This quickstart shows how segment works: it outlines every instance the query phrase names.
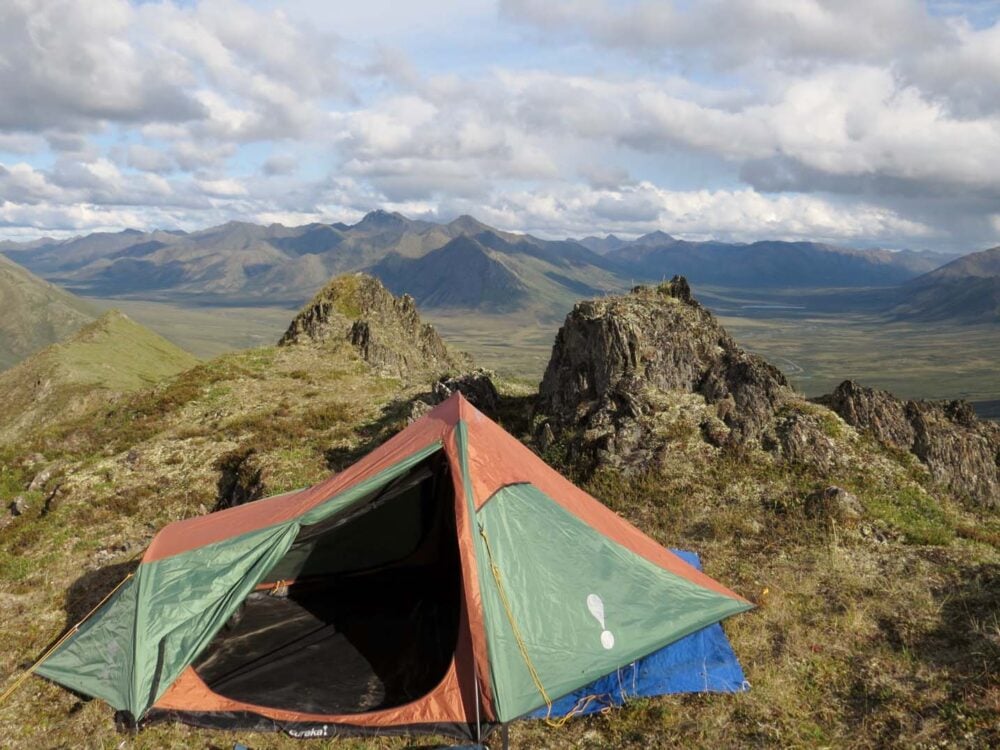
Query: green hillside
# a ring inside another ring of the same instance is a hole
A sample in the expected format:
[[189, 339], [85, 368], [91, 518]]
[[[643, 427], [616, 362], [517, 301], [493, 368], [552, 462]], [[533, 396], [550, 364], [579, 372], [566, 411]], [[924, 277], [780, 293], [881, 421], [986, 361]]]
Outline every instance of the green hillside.
[[35, 430], [51, 422], [84, 413], [96, 405], [125, 393], [149, 387], [197, 364], [197, 358], [113, 309], [61, 342], [51, 345], [10, 369], [0, 374], [0, 442], [15, 440], [29, 429]]
[[0, 254], [0, 370], [4, 370], [44, 347], [62, 339], [99, 315], [98, 308], [41, 279]]

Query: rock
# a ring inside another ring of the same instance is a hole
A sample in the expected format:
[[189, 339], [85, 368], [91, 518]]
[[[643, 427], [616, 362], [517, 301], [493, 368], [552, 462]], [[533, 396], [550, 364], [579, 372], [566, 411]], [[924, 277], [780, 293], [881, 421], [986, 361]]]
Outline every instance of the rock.
[[362, 273], [335, 277], [298, 313], [279, 342], [279, 346], [310, 345], [346, 341], [356, 349], [360, 357], [380, 373], [395, 376], [404, 376], [415, 371], [439, 371], [459, 368], [460, 364], [451, 354], [433, 327], [421, 321], [412, 296], [395, 297], [375, 278]]
[[846, 422], [854, 427], [867, 430], [884, 444], [908, 451], [913, 443], [915, 434], [907, 416], [905, 403], [888, 392], [863, 387], [852, 381], [846, 380], [830, 395], [817, 400], [833, 410]]
[[852, 524], [858, 522], [863, 516], [864, 510], [858, 498], [851, 493], [837, 486], [831, 486], [815, 491], [806, 497], [804, 508], [806, 515], [812, 518], [827, 519], [843, 524]]
[[549, 449], [555, 442], [555, 436], [552, 430], [551, 426], [548, 422], [544, 422], [538, 432], [536, 441], [540, 450], [543, 452]]
[[55, 473], [56, 467], [53, 465], [42, 470], [35, 475], [29, 484], [27, 488], [30, 491], [39, 491], [43, 490], [46, 484], [51, 480]]
[[15, 496], [9, 506], [9, 509], [12, 516], [20, 516], [28, 512], [29, 506], [24, 497], [19, 495], [20, 496]]
[[441, 379], [434, 384], [433, 389], [436, 404], [448, 399], [455, 392], [461, 392], [468, 401], [479, 410], [491, 417], [495, 416], [500, 404], [500, 396], [492, 380], [494, 374], [480, 367], [472, 371], [453, 377]]
[[904, 401], [887, 392], [861, 386], [851, 381], [845, 381], [831, 394], [816, 400], [832, 408], [847, 422], [858, 429], [867, 431], [886, 446], [910, 452], [926, 465], [935, 481], [959, 498], [977, 507], [1000, 508], [1000, 425], [977, 419], [970, 405], [963, 401]]
[[217, 485], [218, 495], [214, 510], [219, 510], [247, 503], [264, 497], [267, 491], [265, 471], [254, 448], [242, 448], [219, 457], [213, 466], [221, 472]]
[[567, 428], [583, 435], [591, 453], [600, 461], [612, 455], [626, 461], [631, 452], [645, 460], [655, 450], [647, 418], [658, 412], [659, 393], [680, 392], [700, 394], [714, 409], [720, 425], [703, 424], [704, 439], [715, 444], [745, 444], [757, 441], [774, 416], [775, 407], [791, 393], [781, 372], [763, 359], [740, 348], [709, 311], [696, 302], [684, 277], [677, 277], [656, 287], [636, 287], [630, 294], [578, 302], [558, 332], [536, 404], [536, 413], [547, 417], [556, 435]]
[[785, 460], [794, 463], [810, 465], [824, 472], [831, 470], [838, 462], [839, 455], [835, 441], [824, 433], [822, 417], [798, 412], [793, 412], [779, 418], [775, 424], [773, 438], [765, 441], [766, 447], [773, 447]]
[[700, 429], [703, 439], [708, 443], [716, 447], [722, 447], [729, 441], [730, 431], [721, 418], [706, 418], [700, 424]]
[[413, 401], [410, 406], [410, 412], [407, 418], [407, 422], [411, 423], [416, 421], [431, 411], [434, 407], [429, 403], [419, 398]]
[[471, 404], [488, 416], [495, 417], [500, 403], [500, 396], [492, 381], [493, 373], [481, 368], [455, 376], [443, 378], [435, 382], [430, 392], [420, 396], [412, 402], [408, 421], [413, 422], [428, 412], [436, 405], [446, 400], [456, 392], [461, 392]]

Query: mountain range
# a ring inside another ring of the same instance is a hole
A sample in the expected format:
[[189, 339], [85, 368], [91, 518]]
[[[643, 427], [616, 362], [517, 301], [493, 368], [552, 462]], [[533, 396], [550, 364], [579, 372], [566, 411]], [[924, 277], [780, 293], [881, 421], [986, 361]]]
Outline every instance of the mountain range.
[[152, 299], [202, 304], [259, 304], [297, 306], [310, 297], [330, 275], [363, 270], [378, 276], [394, 293], [408, 292], [425, 309], [457, 308], [501, 313], [526, 307], [558, 316], [579, 296], [621, 291], [640, 281], [657, 280], [680, 272], [696, 284], [765, 289], [779, 287], [866, 287], [898, 285], [934, 269], [955, 257], [926, 252], [846, 249], [818, 243], [773, 241], [739, 244], [679, 240], [659, 231], [628, 241], [616, 237], [552, 240], [497, 230], [467, 215], [442, 225], [379, 210], [371, 212], [356, 224], [312, 224], [296, 227], [233, 222], [196, 232], [127, 230], [116, 234], [94, 234], [67, 240], [45, 239], [26, 244], [0, 243], [0, 251], [39, 275], [83, 296]]

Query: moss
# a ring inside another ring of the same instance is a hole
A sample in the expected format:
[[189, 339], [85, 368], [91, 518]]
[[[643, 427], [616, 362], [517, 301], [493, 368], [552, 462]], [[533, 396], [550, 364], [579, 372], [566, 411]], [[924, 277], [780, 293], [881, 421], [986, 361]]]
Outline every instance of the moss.
[[871, 515], [888, 523], [902, 532], [908, 542], [913, 544], [946, 545], [952, 542], [956, 534], [956, 521], [954, 515], [920, 487], [907, 486], [886, 494], [872, 493], [861, 496], [866, 508]]

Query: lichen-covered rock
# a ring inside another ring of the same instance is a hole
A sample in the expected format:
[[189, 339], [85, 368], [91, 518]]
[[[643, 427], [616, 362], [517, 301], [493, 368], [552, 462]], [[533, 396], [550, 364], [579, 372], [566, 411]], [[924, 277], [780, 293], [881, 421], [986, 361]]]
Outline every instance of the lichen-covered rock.
[[408, 295], [395, 297], [375, 278], [362, 273], [335, 277], [299, 312], [279, 342], [279, 346], [325, 343], [331, 341], [347, 341], [356, 349], [361, 357], [380, 373], [395, 376], [405, 376], [413, 372], [455, 369], [459, 365], [433, 327], [421, 321], [413, 298]]
[[819, 415], [795, 411], [779, 416], [775, 421], [773, 431], [765, 437], [764, 445], [791, 463], [807, 464], [816, 468], [823, 472], [828, 472], [838, 465], [840, 456], [837, 441], [825, 432], [826, 421]]
[[776, 405], [792, 394], [782, 373], [759, 357], [740, 348], [710, 312], [693, 299], [685, 278], [677, 277], [656, 287], [636, 287], [630, 294], [579, 302], [560, 329], [541, 385], [536, 410], [545, 416], [556, 434], [565, 429], [578, 430], [595, 455], [623, 457], [634, 451], [649, 452], [652, 429], [648, 418], [656, 415], [658, 394], [680, 392], [699, 394], [714, 413], [699, 419], [705, 439], [715, 444], [746, 444], [758, 441], [765, 427], [771, 422]]
[[837, 486], [829, 486], [808, 495], [805, 500], [804, 507], [806, 515], [812, 518], [831, 520], [841, 524], [854, 524], [862, 518], [864, 511], [860, 502], [855, 495]]
[[493, 382], [494, 374], [480, 367], [470, 372], [464, 373], [454, 377], [443, 378], [435, 383], [432, 389], [437, 403], [444, 401], [456, 392], [461, 392], [466, 399], [480, 411], [490, 416], [495, 416], [500, 404], [500, 396]]
[[906, 412], [906, 404], [889, 392], [863, 387], [848, 379], [840, 384], [831, 395], [818, 400], [833, 410], [850, 425], [867, 430], [883, 444], [908, 451], [914, 442], [915, 434]]
[[14, 498], [9, 505], [9, 509], [12, 516], [20, 516], [27, 512], [29, 508], [29, 506], [25, 498], [19, 495]]
[[430, 411], [433, 406], [446, 400], [457, 391], [461, 393], [471, 404], [488, 416], [495, 417], [500, 404], [500, 396], [493, 382], [494, 373], [481, 368], [455, 376], [442, 378], [435, 382], [430, 392], [415, 399], [411, 405], [409, 421], [414, 421]]
[[866, 430], [885, 445], [910, 452], [925, 464], [936, 481], [958, 497], [982, 507], [1000, 507], [1000, 426], [977, 419], [970, 405], [963, 401], [904, 401], [885, 391], [860, 386], [852, 381], [844, 381], [833, 393], [818, 400], [836, 412], [848, 423], [860, 430]]

